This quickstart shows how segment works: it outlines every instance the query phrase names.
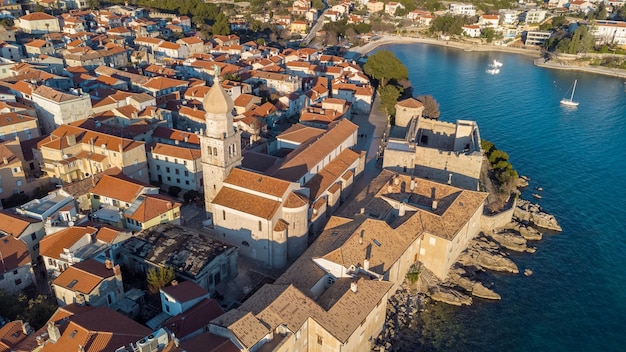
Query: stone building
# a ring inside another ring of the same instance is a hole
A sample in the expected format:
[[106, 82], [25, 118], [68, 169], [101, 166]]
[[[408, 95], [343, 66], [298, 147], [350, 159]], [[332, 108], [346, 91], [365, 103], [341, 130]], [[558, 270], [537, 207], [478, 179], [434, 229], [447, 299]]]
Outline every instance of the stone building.
[[225, 241], [239, 247], [241, 254], [266, 263], [271, 267], [283, 267], [289, 259], [294, 260], [306, 249], [308, 240], [308, 198], [298, 183], [290, 182], [240, 169], [233, 169], [224, 182], [223, 187], [213, 201], [213, 215], [216, 235]]
[[214, 85], [203, 99], [203, 106], [205, 111], [206, 131], [199, 133], [201, 149], [201, 158], [203, 173], [206, 212], [211, 214], [211, 203], [222, 187], [224, 180], [233, 168], [241, 165], [241, 131], [233, 129], [234, 117], [234, 104], [232, 99], [225, 91], [219, 82], [219, 70], [215, 69]]
[[392, 130], [387, 146], [384, 152], [383, 167], [398, 172], [405, 172], [420, 177], [466, 189], [477, 190], [483, 159], [483, 152], [480, 145], [480, 136], [478, 127], [475, 121], [462, 120], [452, 123], [418, 117], [411, 120], [407, 128], [403, 129]]

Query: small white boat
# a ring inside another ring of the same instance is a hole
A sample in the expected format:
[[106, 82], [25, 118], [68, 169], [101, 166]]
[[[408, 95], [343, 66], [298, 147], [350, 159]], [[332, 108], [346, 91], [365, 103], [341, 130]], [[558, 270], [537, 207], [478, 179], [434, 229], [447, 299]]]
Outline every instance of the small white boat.
[[493, 64], [492, 64], [494, 68], [498, 68], [503, 66], [503, 63], [498, 61], [494, 59], [493, 62]]
[[500, 70], [497, 68], [490, 68], [485, 71], [489, 74], [490, 74], [494, 75], [499, 74]]
[[572, 107], [577, 107], [579, 104], [579, 102], [573, 100], [574, 94], [576, 87], [577, 81], [576, 79], [571, 90], [571, 94], [569, 98], [564, 97], [560, 102], [561, 105]]

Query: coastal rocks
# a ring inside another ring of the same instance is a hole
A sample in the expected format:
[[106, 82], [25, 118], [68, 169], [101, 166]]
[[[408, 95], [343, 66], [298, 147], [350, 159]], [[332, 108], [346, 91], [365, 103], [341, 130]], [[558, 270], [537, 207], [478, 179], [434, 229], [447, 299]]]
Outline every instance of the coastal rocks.
[[544, 212], [538, 204], [534, 204], [526, 200], [519, 199], [513, 215], [521, 221], [527, 222], [535, 226], [540, 228], [558, 232], [562, 232], [562, 229], [553, 215]]
[[524, 275], [526, 276], [530, 276], [534, 273], [533, 272], [532, 270], [527, 268], [527, 269], [524, 270]]
[[529, 183], [527, 179], [523, 177], [519, 177], [517, 181], [517, 187], [520, 188], [527, 188], [529, 185]]
[[517, 266], [513, 261], [506, 257], [506, 253], [501, 251], [497, 243], [490, 241], [483, 236], [481, 236], [471, 242], [470, 246], [460, 255], [457, 262], [465, 266], [473, 266], [479, 269], [483, 268], [495, 271], [506, 272], [517, 274], [519, 270]]
[[457, 267], [452, 268], [447, 278], [447, 282], [458, 286], [474, 296], [485, 299], [496, 300], [500, 300], [501, 296], [492, 290], [486, 287], [479, 281], [476, 278], [475, 272], [469, 272], [464, 268], [456, 266]]
[[414, 295], [408, 291], [406, 287], [402, 286], [388, 300], [385, 323], [381, 332], [375, 340], [372, 347], [372, 351], [384, 351], [401, 350], [396, 348], [402, 338], [400, 331], [407, 328], [414, 328], [420, 311], [422, 310], [425, 298], [422, 292]]
[[429, 294], [429, 296], [432, 300], [452, 305], [458, 306], [467, 305], [471, 305], [472, 301], [471, 297], [451, 288], [445, 287], [437, 287], [432, 290]]
[[489, 235], [493, 240], [497, 242], [503, 247], [510, 250], [518, 252], [525, 252], [528, 250], [527, 245], [527, 241], [517, 233], [511, 232], [496, 232]]

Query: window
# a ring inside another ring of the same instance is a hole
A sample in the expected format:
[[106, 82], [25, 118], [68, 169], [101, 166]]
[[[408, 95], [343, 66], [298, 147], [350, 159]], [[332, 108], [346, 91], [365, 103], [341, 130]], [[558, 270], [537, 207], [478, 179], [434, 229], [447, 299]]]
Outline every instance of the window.
[[176, 180], [177, 185], [178, 184], [180, 184], [180, 180], [178, 177]]
[[139, 170], [138, 172], [138, 176], [142, 176], [143, 174], [143, 170]]
[[37, 238], [37, 234], [36, 233], [32, 233], [31, 235], [31, 239], [34, 240], [38, 239]]
[[187, 164], [187, 162], [185, 159], [183, 163], [186, 167]]
[[18, 270], [16, 268], [13, 272], [14, 275], [17, 275], [18, 274]]
[[174, 162], [176, 164], [178, 164], [178, 161], [175, 157]]
[[160, 165], [156, 165], [156, 170], [159, 171], [160, 171], [161, 168]]
[[175, 174], [177, 175], [181, 174], [180, 173], [179, 169], [175, 169]]
[[168, 157], [165, 157], [165, 161], [168, 162], [169, 161]]
[[225, 210], [222, 211], [223, 219], [224, 220], [226, 220], [226, 215]]
[[166, 173], [170, 173], [170, 168], [168, 167], [166, 167]]
[[319, 335], [317, 335], [317, 342], [319, 345], [323, 345], [323, 337]]
[[186, 180], [185, 183], [187, 185], [189, 185], [190, 184], [188, 180]]
[[21, 279], [16, 279], [15, 281], [15, 285], [17, 286], [21, 285], [22, 281]]
[[184, 171], [184, 174], [187, 178], [189, 176], [189, 172], [188, 171]]
[[168, 181], [171, 181], [171, 177], [169, 175], [167, 178]]
[[258, 227], [259, 231], [262, 231], [262, 222], [260, 221], [258, 221]]

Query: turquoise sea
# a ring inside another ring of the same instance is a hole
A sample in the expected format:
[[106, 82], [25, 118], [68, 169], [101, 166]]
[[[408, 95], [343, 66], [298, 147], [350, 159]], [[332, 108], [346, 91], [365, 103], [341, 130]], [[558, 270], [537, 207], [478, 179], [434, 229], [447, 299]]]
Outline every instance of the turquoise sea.
[[[420, 328], [409, 335], [409, 351], [626, 351], [626, 91], [623, 79], [569, 71], [559, 71], [535, 67], [531, 58], [505, 53], [466, 52], [456, 49], [418, 44], [407, 45], [392, 45], [381, 48], [393, 51], [408, 68], [415, 95], [430, 94], [439, 102], [442, 120], [472, 119], [478, 122], [482, 138], [493, 141], [498, 148], [508, 152], [513, 166], [532, 180], [523, 197], [536, 201], [547, 211], [555, 215], [563, 228], [563, 233], [547, 236], [536, 244], [537, 252], [533, 254], [515, 254], [511, 256], [521, 269], [531, 268], [533, 276], [492, 274], [490, 278], [494, 289], [503, 296], [500, 302], [476, 300], [472, 306], [459, 308], [439, 304], [431, 305], [423, 315]], [[574, 109], [560, 106], [559, 102], [576, 78], [578, 82], [575, 98], [581, 105]], [[485, 71], [494, 58], [504, 64], [498, 75], [489, 75]], [[543, 187], [542, 199], [534, 200], [535, 187]]]

